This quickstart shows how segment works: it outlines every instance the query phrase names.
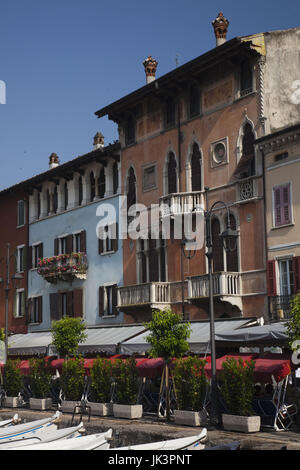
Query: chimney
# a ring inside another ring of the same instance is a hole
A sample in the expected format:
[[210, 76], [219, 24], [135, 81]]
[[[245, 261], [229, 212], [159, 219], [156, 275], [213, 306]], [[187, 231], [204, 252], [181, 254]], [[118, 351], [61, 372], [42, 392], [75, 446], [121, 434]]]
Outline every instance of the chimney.
[[150, 56], [148, 56], [148, 58], [144, 60], [143, 64], [145, 69], [146, 77], [146, 83], [148, 84], [155, 80], [156, 69], [158, 64], [158, 62]]
[[55, 168], [55, 167], [59, 166], [59, 158], [56, 153], [52, 153], [49, 158], [49, 169]]
[[104, 146], [104, 136], [99, 132], [98, 131], [94, 137], [94, 150], [105, 147]]
[[216, 38], [216, 46], [218, 46], [226, 42], [226, 39], [229, 22], [224, 16], [222, 12], [220, 12], [217, 17], [212, 23], [214, 30]]

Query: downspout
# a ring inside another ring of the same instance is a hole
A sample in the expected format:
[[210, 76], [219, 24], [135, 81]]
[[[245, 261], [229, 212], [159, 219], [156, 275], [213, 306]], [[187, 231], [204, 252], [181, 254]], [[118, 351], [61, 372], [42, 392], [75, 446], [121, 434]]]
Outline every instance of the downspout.
[[[178, 95], [177, 104], [177, 129], [178, 151], [178, 163], [179, 168], [178, 169], [179, 175], [178, 181], [179, 179], [179, 193], [183, 192], [182, 191], [182, 184], [181, 179], [182, 175], [181, 146], [181, 132], [180, 109], [180, 99]], [[185, 320], [185, 314], [184, 291], [184, 256], [183, 251], [184, 247], [181, 243], [180, 246], [180, 253], [181, 275], [181, 289], [182, 311], [182, 319]]]
[[[265, 256], [265, 261], [266, 279], [268, 274], [267, 272], [268, 260], [268, 242], [267, 231], [267, 227], [266, 208], [267, 210], [266, 203], [266, 181], [265, 160], [265, 155], [263, 150], [261, 150], [262, 156], [262, 161], [263, 181], [263, 210], [264, 226]], [[267, 295], [267, 304], [268, 312], [267, 312], [269, 315], [269, 309], [270, 305], [269, 304], [269, 299]]]

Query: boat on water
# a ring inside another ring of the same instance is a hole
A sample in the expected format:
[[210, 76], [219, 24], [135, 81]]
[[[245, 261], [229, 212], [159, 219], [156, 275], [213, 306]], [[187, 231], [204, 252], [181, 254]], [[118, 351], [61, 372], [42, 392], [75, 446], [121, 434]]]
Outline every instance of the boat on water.
[[2, 428], [13, 425], [20, 423], [20, 419], [17, 413], [11, 418], [6, 420], [4, 420], [0, 421], [0, 428]]
[[190, 436], [182, 438], [173, 439], [162, 441], [148, 443], [144, 444], [140, 444], [129, 446], [115, 448], [111, 448], [111, 450], [186, 450], [192, 450], [197, 447], [197, 450], [201, 450], [200, 447], [201, 445], [204, 450], [205, 446], [204, 443], [207, 438], [207, 429], [203, 427], [203, 430], [197, 435]]
[[108, 441], [112, 436], [112, 429], [110, 429], [103, 433], [87, 435], [85, 436], [79, 436], [72, 438], [58, 440], [50, 442], [44, 442], [37, 444], [23, 446], [13, 447], [13, 445], [10, 446], [9, 450], [72, 450], [107, 450], [110, 448], [110, 444]]
[[68, 427], [60, 429], [56, 429], [52, 426], [48, 429], [47, 433], [43, 433], [40, 435], [31, 435], [27, 437], [23, 437], [20, 439], [16, 439], [8, 441], [0, 442], [0, 450], [5, 450], [17, 447], [23, 447], [29, 445], [37, 444], [42, 443], [55, 442], [59, 440], [69, 439], [82, 436], [86, 432], [82, 422], [77, 425], [72, 427]]
[[8, 426], [0, 429], [0, 447], [2, 443], [17, 440], [27, 439], [28, 437], [39, 436], [45, 435], [53, 430], [57, 430], [57, 426], [61, 419], [61, 412], [57, 411], [53, 416], [42, 419], [20, 424], [17, 424], [13, 426]]

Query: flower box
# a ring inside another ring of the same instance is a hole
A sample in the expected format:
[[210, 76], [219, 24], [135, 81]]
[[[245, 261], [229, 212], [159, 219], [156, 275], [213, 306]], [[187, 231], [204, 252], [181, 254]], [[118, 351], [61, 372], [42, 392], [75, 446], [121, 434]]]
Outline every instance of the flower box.
[[30, 398], [29, 401], [29, 405], [30, 409], [38, 410], [42, 410], [42, 411], [51, 409], [52, 407], [52, 399], [50, 398], [45, 398], [41, 399], [35, 398]]
[[119, 418], [134, 419], [138, 419], [142, 417], [143, 413], [143, 405], [129, 405], [117, 404], [113, 404], [113, 413], [114, 417]]
[[87, 405], [88, 406], [91, 408], [91, 415], [102, 416], [108, 416], [113, 414], [113, 408], [111, 403], [104, 403], [88, 402]]
[[5, 397], [4, 402], [4, 407], [15, 408], [21, 406], [22, 406], [22, 400], [17, 396], [13, 397]]
[[180, 425], [195, 426], [203, 426], [206, 424], [207, 418], [206, 413], [203, 411], [198, 412], [194, 411], [180, 410], [174, 410], [174, 421], [175, 423]]
[[258, 432], [260, 431], [261, 420], [260, 416], [242, 416], [226, 414], [222, 414], [222, 421], [224, 430], [243, 432], [247, 433]]

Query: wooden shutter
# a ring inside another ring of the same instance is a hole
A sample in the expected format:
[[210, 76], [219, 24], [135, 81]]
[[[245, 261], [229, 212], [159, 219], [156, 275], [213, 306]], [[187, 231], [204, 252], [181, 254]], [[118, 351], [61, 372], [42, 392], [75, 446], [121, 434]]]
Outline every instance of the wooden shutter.
[[66, 291], [67, 303], [67, 316], [72, 317], [74, 316], [74, 310], [73, 295], [73, 291], [68, 291], [67, 293]]
[[291, 223], [291, 205], [290, 188], [290, 184], [287, 184], [274, 188], [274, 212], [275, 226], [285, 225]]
[[293, 270], [294, 276], [294, 294], [295, 294], [300, 291], [300, 256], [297, 256], [292, 259]]
[[28, 250], [28, 248], [29, 247], [25, 246], [23, 248], [23, 264], [22, 268], [21, 268], [24, 273], [27, 269]]
[[276, 296], [277, 291], [276, 286], [276, 269], [275, 260], [272, 260], [267, 262], [267, 284], [268, 296]]
[[81, 244], [80, 248], [81, 250], [79, 251], [86, 253], [86, 232], [84, 229], [82, 232], [81, 230], [80, 237], [80, 246]]
[[118, 224], [117, 222], [111, 226], [112, 232], [116, 232], [113, 234], [112, 241], [112, 249], [115, 253], [118, 249]]
[[103, 240], [102, 238], [98, 238], [98, 253], [101, 254], [103, 253], [104, 248], [103, 244]]
[[56, 257], [59, 253], [59, 239], [57, 238], [55, 239], [54, 240], [54, 254]]
[[39, 258], [43, 258], [43, 243], [40, 243], [38, 249], [38, 256]]
[[66, 237], [66, 252], [67, 254], [71, 254], [73, 250], [73, 235], [71, 234]]
[[55, 320], [59, 320], [61, 316], [61, 308], [59, 300], [60, 297], [58, 293], [51, 293], [49, 294], [50, 308], [50, 317], [51, 321]]
[[32, 298], [29, 298], [27, 302], [26, 319], [26, 324], [31, 323], [32, 313], [32, 304], [33, 306]]
[[42, 323], [43, 311], [43, 297], [41, 296], [39, 296], [37, 301], [38, 303], [38, 320], [37, 318], [38, 323]]
[[30, 270], [32, 267], [32, 253], [33, 249], [32, 246], [28, 246], [27, 249], [27, 270]]
[[112, 287], [112, 313], [113, 315], [117, 315], [118, 313], [117, 307], [118, 301], [118, 288], [117, 284], [114, 284]]
[[104, 290], [104, 286], [100, 286], [99, 289], [99, 298], [98, 302], [99, 306], [99, 316], [103, 316], [104, 312], [104, 296], [105, 292]]
[[83, 317], [83, 293], [82, 289], [75, 289], [73, 292], [73, 307], [74, 317]]

